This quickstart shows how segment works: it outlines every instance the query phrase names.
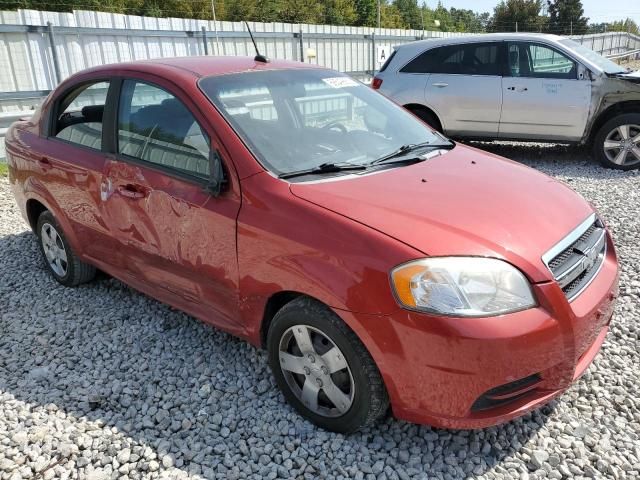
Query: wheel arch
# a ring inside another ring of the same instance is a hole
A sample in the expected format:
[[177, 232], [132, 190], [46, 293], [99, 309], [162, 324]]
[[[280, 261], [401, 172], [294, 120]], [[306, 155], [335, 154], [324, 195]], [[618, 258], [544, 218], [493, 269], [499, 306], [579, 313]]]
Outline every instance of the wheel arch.
[[418, 116], [424, 121], [420, 116], [419, 112], [425, 112], [433, 117], [437, 121], [437, 125], [430, 125], [431, 127], [436, 129], [442, 132], [444, 131], [444, 126], [440, 117], [433, 109], [422, 104], [414, 103], [409, 103], [402, 106], [417, 116]]
[[269, 328], [273, 319], [277, 313], [279, 311], [286, 305], [297, 298], [304, 297], [312, 298], [318, 302], [319, 300], [301, 292], [286, 290], [288, 291], [279, 291], [270, 296], [265, 305], [260, 328], [260, 343], [262, 348], [266, 348], [266, 342]]
[[24, 198], [25, 212], [27, 216], [27, 220], [33, 231], [37, 234], [36, 229], [37, 221], [40, 214], [46, 210], [50, 211], [60, 225], [64, 233], [66, 238], [74, 251], [81, 257], [84, 252], [74, 230], [72, 229], [68, 218], [44, 185], [33, 177], [31, 177], [25, 182], [24, 189]]
[[27, 199], [26, 206], [27, 219], [32, 230], [35, 232], [39, 216], [45, 211], [50, 210], [42, 202], [35, 198]]
[[[286, 305], [295, 300], [301, 298], [306, 298], [314, 301], [322, 305], [335, 314], [359, 340], [364, 348], [372, 358], [382, 377], [383, 383], [389, 394], [392, 402], [398, 398], [399, 391], [393, 377], [386, 364], [384, 354], [381, 350], [377, 342], [374, 341], [367, 330], [356, 317], [352, 312], [334, 308], [330, 306], [325, 302], [313, 296], [302, 292], [289, 290], [274, 293], [267, 301], [264, 310], [264, 314], [261, 325], [260, 334], [260, 347], [266, 350], [267, 344], [267, 337], [271, 323], [276, 314]], [[371, 315], [365, 315], [379, 320], [385, 316]]]
[[636, 113], [640, 112], [640, 100], [629, 100], [615, 103], [603, 110], [596, 118], [592, 124], [587, 137], [589, 144], [592, 144], [595, 137], [598, 133], [600, 129], [605, 123], [619, 115], [630, 113]]

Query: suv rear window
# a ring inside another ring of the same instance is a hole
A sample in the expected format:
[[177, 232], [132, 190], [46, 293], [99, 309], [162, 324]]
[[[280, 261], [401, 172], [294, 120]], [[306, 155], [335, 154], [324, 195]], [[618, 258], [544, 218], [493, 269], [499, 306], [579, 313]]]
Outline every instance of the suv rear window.
[[474, 75], [500, 75], [500, 44], [496, 42], [487, 42], [485, 43], [476, 43], [444, 46], [431, 49], [424, 52], [414, 59], [400, 70], [404, 73], [432, 73]]
[[390, 64], [392, 60], [396, 54], [396, 50], [395, 49], [387, 59], [380, 69], [379, 72], [382, 72], [386, 70], [386, 69]]

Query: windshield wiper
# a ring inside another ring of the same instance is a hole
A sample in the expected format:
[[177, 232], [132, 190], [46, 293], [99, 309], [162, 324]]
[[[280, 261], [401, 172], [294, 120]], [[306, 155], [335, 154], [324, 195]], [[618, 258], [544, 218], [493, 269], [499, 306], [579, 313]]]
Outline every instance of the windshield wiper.
[[389, 154], [379, 158], [370, 163], [370, 165], [375, 165], [385, 163], [389, 163], [388, 161], [399, 157], [403, 157], [412, 151], [422, 148], [426, 147], [430, 147], [430, 149], [451, 149], [456, 145], [452, 142], [444, 143], [437, 143], [423, 142], [425, 143], [411, 144], [407, 144], [402, 146], [393, 152]]
[[278, 178], [285, 179], [299, 176], [317, 174], [335, 173], [338, 172], [347, 171], [364, 170], [368, 167], [366, 165], [348, 164], [324, 163], [318, 166], [308, 169], [284, 173], [279, 175]]

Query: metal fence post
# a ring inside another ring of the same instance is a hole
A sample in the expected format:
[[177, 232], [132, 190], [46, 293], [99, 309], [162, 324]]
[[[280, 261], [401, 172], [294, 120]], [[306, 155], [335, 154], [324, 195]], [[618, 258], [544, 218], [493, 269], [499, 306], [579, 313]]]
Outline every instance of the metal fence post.
[[51, 22], [47, 22], [49, 40], [51, 51], [56, 83], [57, 84], [61, 81], [62, 77], [60, 67], [59, 59], [56, 47], [55, 37], [53, 24]]
[[371, 58], [372, 62], [371, 63], [371, 68], [372, 76], [375, 76], [376, 70], [376, 49], [375, 32], [372, 32], [371, 37]]
[[304, 62], [305, 61], [304, 56], [304, 50], [303, 35], [303, 31], [301, 28], [298, 35], [299, 39], [299, 48], [300, 62]]
[[207, 31], [205, 26], [202, 26], [201, 29], [202, 33], [202, 37], [204, 50], [204, 54], [207, 56], [209, 55], [208, 51], [207, 36]]

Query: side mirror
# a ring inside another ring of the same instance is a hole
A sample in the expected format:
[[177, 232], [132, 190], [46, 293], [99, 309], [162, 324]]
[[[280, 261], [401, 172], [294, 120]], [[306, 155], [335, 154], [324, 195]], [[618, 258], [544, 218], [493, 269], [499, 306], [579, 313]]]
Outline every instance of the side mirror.
[[584, 66], [580, 64], [578, 64], [577, 72], [579, 81], [580, 80], [592, 80], [592, 78], [590, 70]]
[[223, 189], [227, 182], [222, 160], [218, 151], [212, 148], [210, 155], [211, 174], [208, 182], [205, 188], [212, 195], [216, 197], [222, 193]]

